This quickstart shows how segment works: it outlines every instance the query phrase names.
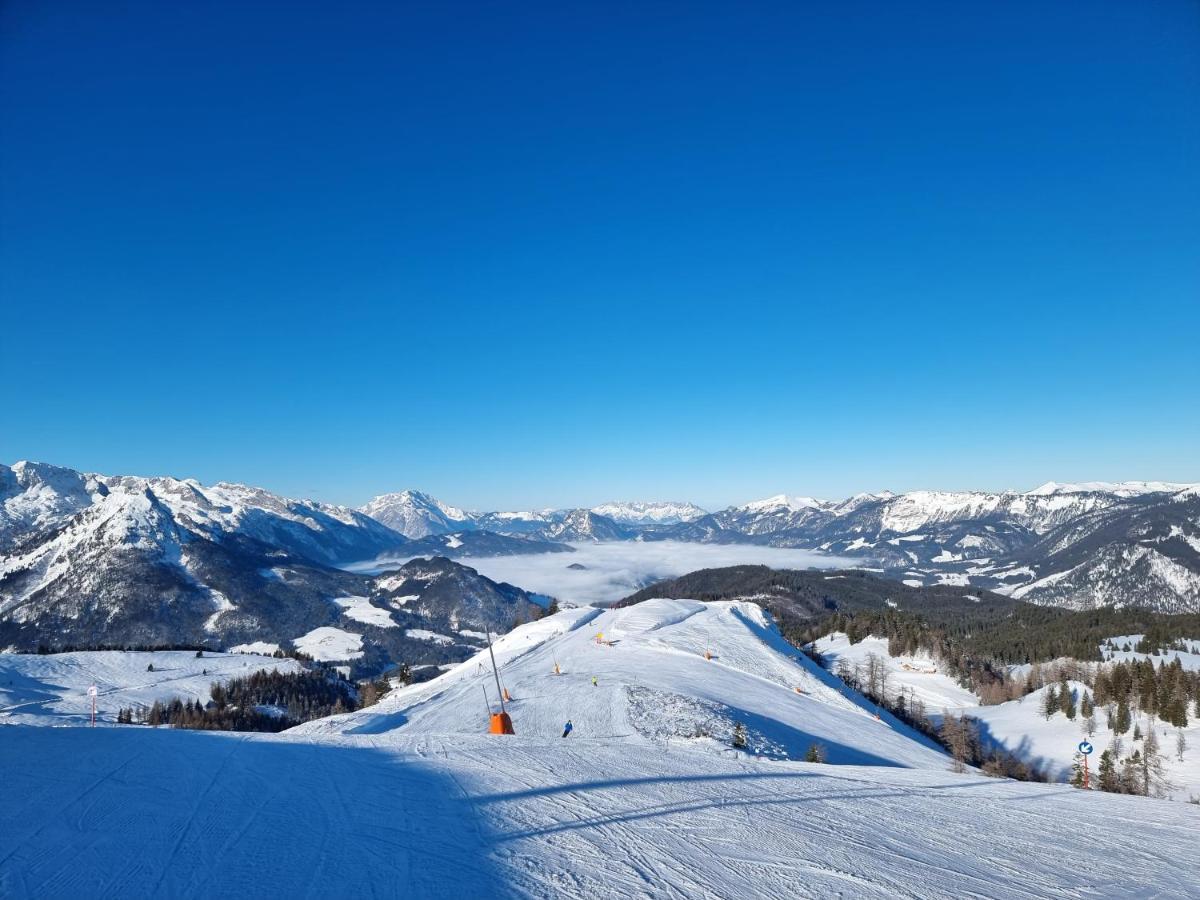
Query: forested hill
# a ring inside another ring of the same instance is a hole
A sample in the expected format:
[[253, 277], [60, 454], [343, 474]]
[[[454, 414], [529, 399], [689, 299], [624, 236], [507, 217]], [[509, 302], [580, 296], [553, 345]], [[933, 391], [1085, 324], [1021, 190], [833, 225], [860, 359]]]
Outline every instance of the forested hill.
[[834, 630], [891, 637], [910, 647], [920, 646], [944, 657], [963, 655], [1008, 664], [1047, 661], [1067, 656], [1081, 660], [1100, 660], [1099, 644], [1116, 635], [1146, 634], [1148, 648], [1163, 647], [1177, 638], [1200, 638], [1200, 614], [1165, 615], [1136, 608], [1076, 611], [1035, 605], [990, 592], [956, 586], [912, 587], [859, 570], [837, 572], [821, 571], [773, 570], [764, 566], [737, 566], [702, 570], [652, 585], [620, 601], [622, 607], [657, 597], [689, 598], [708, 602], [736, 598], [756, 600], [778, 618], [781, 630], [796, 643], [806, 642]]
[[732, 599], [754, 599], [777, 614], [783, 613], [802, 619], [820, 618], [836, 612], [852, 612], [893, 608], [931, 610], [947, 616], [961, 610], [973, 620], [992, 620], [1005, 617], [1016, 607], [1026, 605], [1002, 595], [969, 587], [944, 585], [913, 587], [860, 570], [828, 571], [774, 569], [761, 565], [741, 565], [728, 567], [704, 569], [651, 585], [620, 601], [617, 606], [625, 606], [660, 597], [689, 598], [707, 602]]

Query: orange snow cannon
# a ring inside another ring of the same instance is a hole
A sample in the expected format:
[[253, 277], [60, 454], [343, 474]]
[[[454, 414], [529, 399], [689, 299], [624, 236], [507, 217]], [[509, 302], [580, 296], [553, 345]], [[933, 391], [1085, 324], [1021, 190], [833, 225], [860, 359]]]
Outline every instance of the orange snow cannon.
[[489, 732], [491, 734], [498, 734], [515, 735], [511, 718], [507, 712], [491, 713]]

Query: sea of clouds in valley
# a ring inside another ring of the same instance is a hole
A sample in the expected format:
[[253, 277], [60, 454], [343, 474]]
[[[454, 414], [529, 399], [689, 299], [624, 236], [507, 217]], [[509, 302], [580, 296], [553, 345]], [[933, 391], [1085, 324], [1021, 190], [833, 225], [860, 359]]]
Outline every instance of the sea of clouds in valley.
[[[701, 544], [669, 541], [655, 542], [573, 543], [576, 552], [521, 555], [481, 558], [464, 557], [458, 560], [494, 580], [508, 582], [527, 590], [556, 597], [564, 605], [608, 605], [653, 582], [681, 575], [700, 569], [745, 564], [761, 564], [777, 568], [837, 568], [861, 564], [861, 560], [804, 550], [747, 545]], [[398, 566], [408, 560], [402, 557], [355, 566], [356, 571], [379, 571]], [[574, 564], [583, 565], [585, 569], [569, 568]]]

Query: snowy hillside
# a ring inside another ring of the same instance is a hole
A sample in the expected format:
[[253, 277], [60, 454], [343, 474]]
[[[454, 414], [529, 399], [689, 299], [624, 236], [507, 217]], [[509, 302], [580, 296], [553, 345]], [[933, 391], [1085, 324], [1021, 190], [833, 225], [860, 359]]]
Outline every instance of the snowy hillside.
[[[1087, 737], [1095, 747], [1093, 768], [1102, 753], [1113, 745], [1113, 733], [1106, 728], [1103, 711], [1096, 713], [1097, 727], [1089, 737], [1082, 714], [1073, 720], [1057, 712], [1047, 718], [1043, 712], [1046, 687], [1018, 699], [992, 705], [982, 705], [978, 697], [945, 673], [940, 665], [926, 656], [890, 656], [886, 639], [869, 637], [852, 645], [844, 633], [836, 632], [814, 643], [833, 671], [841, 664], [863, 668], [872, 656], [883, 663], [888, 673], [890, 696], [903, 691], [925, 703], [929, 714], [936, 719], [940, 713], [966, 714], [978, 720], [982, 727], [981, 740], [1004, 748], [1056, 781], [1068, 781], [1078, 743]], [[1176, 729], [1156, 719], [1151, 727], [1145, 717], [1140, 717], [1140, 728], [1156, 727], [1164, 760], [1165, 776], [1171, 784], [1169, 795], [1178, 801], [1200, 796], [1200, 722], [1193, 720], [1189, 728]], [[1159, 665], [1172, 657], [1119, 652], [1105, 654], [1107, 659], [1154, 659]], [[1186, 746], [1181, 760], [1176, 751], [1177, 734], [1182, 730]], [[1072, 681], [1072, 689], [1078, 699], [1089, 690], [1085, 685]], [[1200, 654], [1180, 653], [1181, 662], [1200, 662]], [[1123, 746], [1126, 753], [1137, 747], [1126, 734]], [[1113, 640], [1119, 646], [1141, 636], [1124, 636]], [[1200, 640], [1187, 642], [1200, 650]]]
[[[1200, 810], [1190, 805], [949, 773], [946, 757], [870, 711], [777, 638], [753, 604], [660, 600], [621, 610], [573, 609], [512, 631], [495, 646], [518, 734], [488, 736], [483, 691], [496, 703], [493, 676], [475, 658], [429, 683], [397, 691], [372, 708], [271, 736], [204, 733], [133, 727], [86, 729], [0, 728], [0, 822], [0, 896], [224, 896], [228, 895], [566, 898], [683, 897], [1022, 898], [1076, 896], [1191, 897], [1200, 873], [1194, 850]], [[782, 760], [812, 740], [821, 742], [840, 766]], [[726, 730], [734, 719], [747, 723], [749, 753], [731, 751]], [[576, 727], [568, 739], [559, 736], [567, 716]]]
[[[830, 763], [946, 768], [947, 760], [941, 750], [885, 714], [876, 720], [874, 708], [785, 642], [756, 604], [743, 602], [701, 603], [688, 600], [651, 600], [623, 610], [571, 609], [518, 628], [498, 640], [494, 647], [503, 685], [514, 699], [508, 706], [518, 734], [553, 739], [570, 718], [579, 737], [653, 742], [697, 736], [716, 752], [729, 745], [736, 722], [746, 725], [751, 749], [768, 757], [800, 759], [814, 742], [824, 747]], [[367, 711], [310, 723], [301, 732], [371, 734], [395, 731], [446, 734], [475, 734], [483, 725], [482, 692], [498, 701], [486, 651], [427, 683], [398, 690]]]
[[211, 684], [265, 670], [288, 672], [300, 671], [301, 665], [293, 659], [238, 653], [209, 653], [197, 659], [194, 651], [82, 651], [57, 654], [0, 654], [0, 725], [81, 725], [89, 722], [91, 710], [88, 688], [94, 684], [97, 689], [97, 723], [114, 723], [120, 707], [149, 706], [157, 700], [209, 701]]

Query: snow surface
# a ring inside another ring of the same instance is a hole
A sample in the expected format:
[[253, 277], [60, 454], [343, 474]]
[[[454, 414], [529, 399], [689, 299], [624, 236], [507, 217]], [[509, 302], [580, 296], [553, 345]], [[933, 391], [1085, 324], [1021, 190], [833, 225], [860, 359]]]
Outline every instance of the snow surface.
[[[237, 653], [207, 653], [197, 659], [194, 651], [79, 651], [55, 654], [0, 654], [0, 724], [61, 725], [86, 725], [90, 717], [89, 685], [98, 688], [97, 717], [99, 723], [114, 723], [119, 708], [151, 704], [156, 700], [179, 699], [209, 701], [211, 684], [263, 670], [300, 671], [298, 661]], [[9, 733], [0, 729], [0, 742]]]
[[637, 897], [890, 898], [1189, 897], [1200, 878], [1195, 846], [1200, 810], [1193, 806], [929, 770], [778, 762], [574, 735], [570, 738], [405, 732], [376, 735], [240, 735], [125, 727], [108, 729], [9, 729], [0, 743], [6, 787], [0, 799], [0, 895], [7, 897], [82, 896], [524, 897], [577, 899]]
[[363, 657], [362, 642], [362, 635], [329, 626], [323, 626], [314, 629], [293, 641], [294, 647], [318, 661], [342, 661]]
[[334, 598], [334, 603], [343, 608], [347, 617], [355, 621], [384, 628], [399, 627], [389, 611], [372, 605], [367, 597], [351, 596], [351, 597]]
[[[939, 748], [888, 716], [876, 721], [873, 707], [784, 641], [756, 604], [740, 601], [712, 603], [663, 599], [614, 610], [574, 607], [519, 628], [499, 638], [493, 646], [502, 682], [514, 699], [508, 706], [521, 735], [557, 737], [569, 718], [580, 737], [638, 740], [638, 732], [631, 718], [631, 689], [683, 696], [729, 710], [729, 720], [743, 721], [770, 741], [780, 754], [800, 759], [814, 741], [825, 746], [831, 763], [944, 768], [948, 762]], [[483, 690], [497, 703], [487, 650], [429, 682], [397, 690], [369, 710], [302, 725], [304, 732], [378, 733], [395, 730], [448, 734], [476, 734], [484, 723]]]
[[1100, 651], [1106, 661], [1152, 660], [1156, 666], [1170, 663], [1175, 659], [1179, 659], [1181, 665], [1185, 670], [1200, 671], [1200, 638], [1183, 639], [1187, 650], [1164, 649], [1157, 655], [1119, 649], [1128, 644], [1132, 649], [1143, 638], [1144, 634], [1119, 635], [1110, 639], [1116, 650], [1109, 650], [1107, 641], [1101, 644]]
[[264, 641], [253, 641], [255, 642], [245, 643], [228, 648], [228, 653], [271, 655], [280, 650], [281, 648], [278, 644]]
[[[949, 773], [946, 757], [888, 718], [875, 720], [864, 702], [787, 645], [754, 603], [661, 600], [624, 610], [568, 609], [503, 635], [494, 646], [517, 735], [487, 736], [483, 689], [493, 683], [485, 652], [430, 682], [397, 690], [370, 709], [301, 726], [281, 735], [237, 735], [132, 727], [85, 729], [0, 728], [0, 823], [0, 896], [344, 896], [601, 898], [620, 897], [855, 897], [880, 898], [1193, 896], [1200, 874], [1195, 848], [1200, 809], [1189, 805]], [[837, 766], [785, 761], [813, 740], [823, 742]], [[746, 723], [753, 754], [731, 751], [726, 740], [731, 717]], [[568, 715], [576, 726], [569, 740], [559, 736]]]
[[[1077, 744], [1085, 738], [1082, 715], [1072, 720], [1059, 711], [1048, 720], [1042, 715], [1045, 687], [1019, 699], [995, 705], [981, 705], [978, 697], [940, 670], [940, 666], [927, 656], [890, 657], [886, 639], [870, 637], [852, 645], [845, 634], [837, 631], [814, 642], [833, 671], [842, 658], [852, 666], [864, 666], [871, 654], [888, 666], [890, 695], [904, 688], [926, 704], [928, 715], [936, 720], [942, 713], [964, 713], [980, 721], [983, 741], [1002, 747], [1057, 781], [1068, 781]], [[1184, 731], [1187, 748], [1181, 761], [1175, 751], [1177, 730], [1156, 719], [1165, 773], [1172, 785], [1167, 795], [1181, 801], [1200, 795], [1200, 723], [1194, 719]], [[1090, 738], [1094, 746], [1093, 765], [1111, 744], [1112, 732], [1107, 730], [1104, 710], [1097, 710], [1094, 718], [1098, 727]], [[1120, 652], [1108, 655], [1114, 659], [1148, 658], [1167, 663], [1170, 657]], [[1078, 682], [1071, 682], [1077, 700], [1091, 689]], [[1124, 755], [1128, 755], [1137, 745], [1131, 741], [1131, 733], [1124, 736]], [[1121, 647], [1126, 640], [1135, 645], [1138, 634], [1113, 639]], [[1028, 666], [1014, 667], [1014, 673], [1026, 674]], [[1143, 731], [1147, 728], [1145, 716], [1139, 718]], [[1193, 642], [1200, 651], [1200, 641]]]
[[868, 637], [852, 645], [844, 632], [835, 632], [814, 642], [816, 648], [826, 660], [831, 670], [835, 670], [839, 661], [843, 659], [852, 667], [866, 665], [869, 657], [873, 655], [887, 666], [889, 674], [889, 692], [898, 691], [902, 688], [912, 691], [913, 695], [925, 703], [929, 713], [967, 709], [978, 707], [979, 701], [974, 693], [962, 687], [951, 677], [943, 672], [938, 664], [927, 655], [893, 657], [888, 654], [888, 641], [884, 638]]

